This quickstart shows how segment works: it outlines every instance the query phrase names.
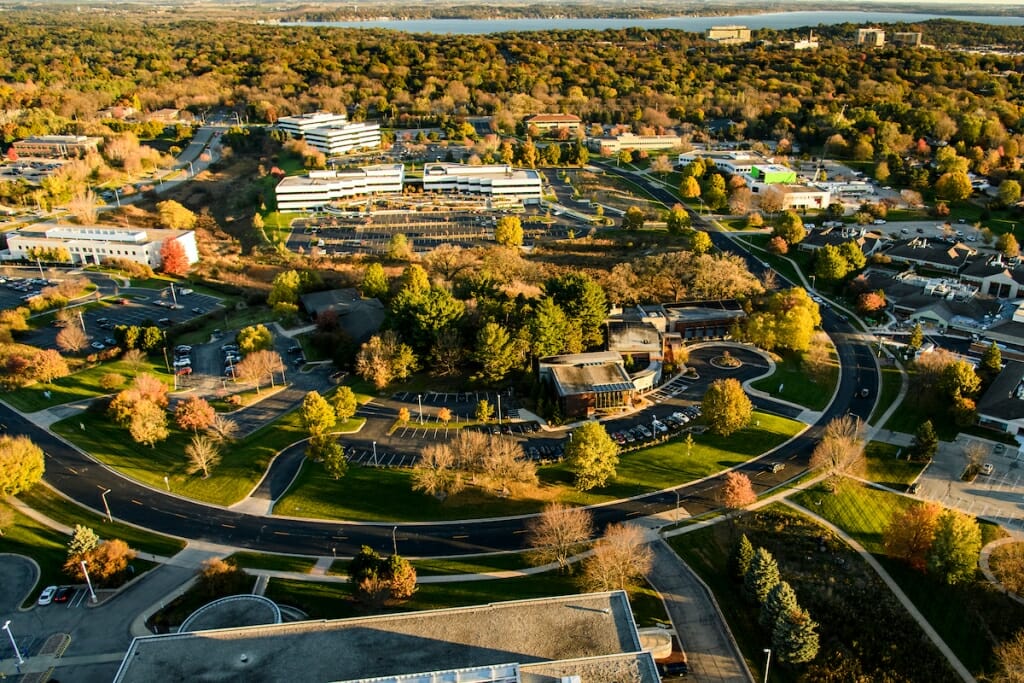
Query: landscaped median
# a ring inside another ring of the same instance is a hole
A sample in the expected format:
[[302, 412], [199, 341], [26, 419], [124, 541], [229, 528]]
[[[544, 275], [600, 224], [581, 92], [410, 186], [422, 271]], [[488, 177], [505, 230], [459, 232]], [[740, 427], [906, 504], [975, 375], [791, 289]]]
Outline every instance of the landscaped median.
[[810, 359], [812, 352], [793, 353], [789, 352], [782, 356], [774, 356], [775, 370], [771, 375], [755, 381], [750, 385], [755, 389], [766, 393], [773, 397], [816, 411], [824, 410], [831, 401], [839, 379], [839, 370], [838, 357], [834, 347], [826, 335], [819, 333], [825, 339], [816, 339], [814, 343], [827, 345], [827, 357], [815, 362]]
[[728, 437], [720, 437], [707, 433], [695, 436], [691, 453], [681, 438], [621, 456], [616, 477], [607, 486], [582, 493], [572, 486], [573, 474], [564, 462], [538, 468], [540, 484], [517, 497], [500, 498], [471, 488], [443, 500], [412, 491], [412, 470], [350, 466], [345, 476], [338, 480], [331, 479], [321, 467], [304, 465], [296, 481], [275, 507], [274, 514], [297, 517], [363, 520], [370, 521], [440, 521], [538, 513], [546, 503], [557, 501], [575, 505], [592, 505], [660, 490], [705, 477], [741, 464], [785, 442], [805, 428], [803, 423], [756, 411], [750, 426]]

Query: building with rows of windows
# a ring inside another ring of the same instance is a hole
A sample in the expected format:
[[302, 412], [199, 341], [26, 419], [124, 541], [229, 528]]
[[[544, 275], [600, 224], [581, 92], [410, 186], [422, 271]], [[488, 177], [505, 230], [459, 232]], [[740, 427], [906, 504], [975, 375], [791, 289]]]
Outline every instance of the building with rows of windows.
[[330, 205], [333, 201], [355, 196], [402, 192], [404, 183], [404, 168], [402, 164], [381, 164], [337, 171], [329, 170], [310, 171], [307, 175], [286, 177], [275, 188], [278, 211], [302, 211], [315, 210]]
[[[161, 249], [166, 241], [172, 240], [180, 243], [190, 264], [199, 260], [194, 231], [130, 228], [108, 226], [66, 226], [32, 226], [6, 234], [8, 249], [0, 253], [0, 260], [33, 260], [40, 254], [51, 256], [64, 250], [73, 265], [97, 265], [109, 259], [125, 259], [159, 269], [162, 262]], [[41, 257], [45, 260], [59, 260], [45, 257]]]
[[357, 150], [378, 148], [381, 143], [380, 124], [375, 122], [348, 122], [346, 115], [327, 112], [314, 112], [295, 116], [282, 117], [276, 121], [277, 128], [296, 137], [303, 137], [311, 147], [329, 156], [335, 156]]
[[538, 204], [541, 198], [542, 180], [538, 171], [530, 169], [516, 169], [507, 165], [489, 165], [471, 166], [441, 162], [425, 164], [423, 178], [423, 192], [455, 192], [481, 195], [491, 199], [505, 199], [518, 201], [527, 204]]

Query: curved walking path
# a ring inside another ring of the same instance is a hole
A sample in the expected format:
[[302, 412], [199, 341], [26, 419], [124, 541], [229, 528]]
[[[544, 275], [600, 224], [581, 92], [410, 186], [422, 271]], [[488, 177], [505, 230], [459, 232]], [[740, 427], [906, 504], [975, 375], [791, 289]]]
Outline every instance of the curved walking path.
[[1024, 605], [1024, 597], [1010, 591], [1005, 587], [992, 570], [990, 564], [990, 559], [992, 551], [998, 547], [1012, 543], [1022, 543], [1021, 539], [1016, 536], [1012, 535], [991, 542], [982, 548], [979, 559], [979, 566], [986, 579], [1004, 591], [1009, 598], [1023, 605]]
[[865, 562], [871, 566], [908, 613], [913, 617], [928, 637], [947, 660], [952, 668], [965, 683], [975, 683], [976, 679], [964, 665], [890, 575], [867, 550], [846, 532], [812, 511], [790, 500], [783, 498], [779, 501], [811, 518], [840, 537], [863, 558]]

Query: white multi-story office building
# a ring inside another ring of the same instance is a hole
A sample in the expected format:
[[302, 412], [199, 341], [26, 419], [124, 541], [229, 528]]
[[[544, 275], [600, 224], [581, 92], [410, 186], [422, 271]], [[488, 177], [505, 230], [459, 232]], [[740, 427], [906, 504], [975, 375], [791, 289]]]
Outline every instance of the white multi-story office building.
[[340, 155], [354, 150], [379, 148], [381, 143], [380, 125], [376, 122], [352, 122], [348, 123], [337, 123], [324, 127], [310, 129], [305, 133], [305, 138], [309, 145], [329, 156]]
[[52, 252], [62, 249], [66, 251], [73, 265], [97, 265], [108, 259], [125, 259], [159, 268], [162, 262], [161, 249], [166, 241], [171, 240], [180, 243], [190, 264], [199, 260], [194, 230], [174, 230], [125, 228], [110, 226], [51, 226], [47, 227], [29, 227], [7, 234], [8, 249], [0, 255], [5, 260], [33, 260], [38, 252]]
[[310, 171], [307, 175], [286, 177], [278, 184], [275, 191], [279, 211], [302, 211], [318, 209], [328, 205], [333, 201], [354, 196], [389, 193], [402, 193], [404, 181], [404, 167], [400, 164], [383, 164], [338, 171], [325, 170], [317, 171]]
[[542, 182], [539, 172], [531, 169], [515, 169], [507, 165], [491, 165], [471, 166], [441, 162], [424, 165], [423, 192], [460, 192], [484, 195], [496, 199], [510, 199], [520, 201], [526, 204], [536, 204], [541, 200]]
[[683, 167], [687, 166], [697, 158], [701, 158], [718, 169], [734, 175], [744, 175], [749, 174], [754, 166], [768, 163], [762, 155], [745, 151], [715, 151], [693, 150], [679, 155], [678, 160], [678, 165]]
[[310, 130], [340, 124], [345, 124], [347, 120], [346, 114], [336, 114], [328, 112], [313, 112], [299, 115], [282, 117], [277, 120], [276, 127], [294, 136], [306, 136]]

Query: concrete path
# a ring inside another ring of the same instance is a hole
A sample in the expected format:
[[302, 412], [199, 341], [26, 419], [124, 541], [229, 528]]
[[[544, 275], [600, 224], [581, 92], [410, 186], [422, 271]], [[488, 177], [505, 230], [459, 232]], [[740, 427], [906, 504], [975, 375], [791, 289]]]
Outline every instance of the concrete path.
[[654, 563], [646, 578], [661, 595], [681, 645], [686, 654], [691, 677], [702, 683], [753, 683], [753, 678], [710, 590], [662, 539], [649, 545], [654, 553]]
[[994, 541], [982, 548], [979, 559], [979, 566], [988, 581], [999, 587], [1011, 599], [1021, 604], [1024, 604], [1024, 596], [1020, 596], [1006, 589], [993, 572], [990, 565], [991, 554], [993, 550], [1003, 545], [1022, 542], [1019, 535], [1012, 535]]
[[961, 678], [966, 683], [975, 683], [976, 679], [958, 658], [895, 581], [870, 553], [852, 537], [843, 530], [811, 511], [787, 499], [781, 499], [782, 503], [814, 519], [820, 524], [831, 530], [840, 537], [864, 559], [875, 571], [911, 616], [917, 622], [928, 637], [947, 660], [952, 668]]

